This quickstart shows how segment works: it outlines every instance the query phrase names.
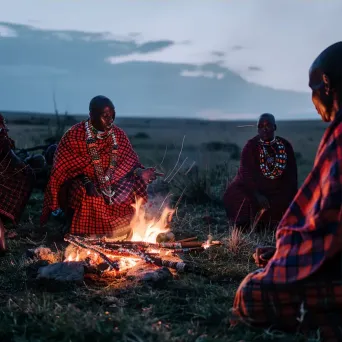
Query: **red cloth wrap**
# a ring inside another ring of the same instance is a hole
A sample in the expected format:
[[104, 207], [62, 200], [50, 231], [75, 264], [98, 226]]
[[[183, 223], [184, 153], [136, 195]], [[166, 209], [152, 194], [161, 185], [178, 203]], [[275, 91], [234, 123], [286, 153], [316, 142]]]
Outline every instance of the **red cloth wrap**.
[[[59, 208], [65, 210], [72, 208], [74, 213], [70, 229], [71, 234], [111, 234], [124, 225], [128, 225], [135, 211], [132, 205], [138, 197], [147, 200], [146, 184], [140, 179], [134, 176], [133, 171], [138, 167], [143, 167], [140, 163], [137, 155], [123, 130], [115, 126], [114, 131], [118, 145], [117, 158], [117, 164], [111, 182], [116, 191], [113, 205], [106, 204], [103, 197], [91, 197], [86, 194], [85, 188], [78, 176], [85, 175], [99, 188], [91, 158], [86, 145], [86, 139], [85, 122], [81, 122], [70, 128], [61, 139], [56, 152], [49, 182], [46, 189], [41, 220], [42, 226], [46, 223], [51, 212]], [[113, 142], [111, 135], [106, 138], [96, 140], [98, 155], [105, 171], [109, 166]]]

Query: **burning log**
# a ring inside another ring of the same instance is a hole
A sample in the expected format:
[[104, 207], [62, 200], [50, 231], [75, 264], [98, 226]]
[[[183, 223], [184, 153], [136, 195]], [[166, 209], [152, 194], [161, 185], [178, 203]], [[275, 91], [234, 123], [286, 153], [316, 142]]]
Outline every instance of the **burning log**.
[[[107, 242], [103, 242], [101, 243], [100, 241], [96, 242], [92, 242], [95, 244], [99, 244], [103, 246], [107, 246], [111, 248], [115, 247], [120, 245], [127, 248], [137, 247], [146, 248], [152, 248], [159, 249], [159, 248], [176, 249], [188, 248], [203, 247], [204, 244], [205, 246], [205, 242], [197, 241], [174, 242], [170, 242], [152, 243], [141, 241], [125, 241]], [[220, 245], [221, 243], [222, 242], [216, 241], [211, 241], [213, 242], [209, 245]]]
[[197, 240], [197, 236], [193, 237], [192, 237], [176, 241], [177, 242], [185, 242]]
[[155, 265], [162, 267], [166, 267], [174, 269], [179, 272], [189, 272], [197, 274], [206, 274], [205, 270], [204, 270], [197, 266], [182, 262], [176, 262], [168, 260], [165, 260], [161, 258], [155, 257], [150, 258], [152, 259]]
[[[66, 241], [71, 238], [72, 239], [77, 239], [79, 242], [87, 244], [89, 246], [101, 246], [102, 248], [117, 249], [121, 246], [124, 248], [133, 248], [135, 247], [161, 249], [160, 248], [174, 249], [191, 248], [202, 247], [207, 243], [199, 241], [168, 242], [154, 243], [142, 241], [111, 241], [107, 237], [101, 238], [95, 238], [75, 237], [69, 234], [65, 238]], [[207, 247], [209, 247], [212, 245], [221, 245], [221, 241], [211, 241]]]
[[70, 235], [67, 236], [69, 237], [65, 237], [65, 241], [66, 241], [79, 247], [91, 250], [99, 254], [100, 257], [108, 264], [111, 269], [120, 270], [120, 268], [118, 262], [114, 261], [112, 261], [101, 251], [96, 247], [85, 244], [79, 241], [78, 240], [76, 237], [73, 237]]
[[196, 266], [182, 262], [166, 260], [161, 257], [162, 252], [169, 252], [173, 254], [182, 253], [189, 253], [193, 251], [202, 251], [211, 244], [218, 245], [221, 243], [217, 241], [213, 241], [204, 243], [199, 241], [167, 242], [163, 243], [152, 243], [141, 241], [120, 241], [110, 242], [106, 241], [106, 238], [96, 239], [67, 235], [65, 240], [76, 246], [95, 252], [113, 269], [120, 270], [120, 262], [111, 260], [109, 258], [128, 258], [141, 259], [147, 263], [162, 267], [166, 267], [174, 269], [180, 272], [190, 272], [204, 274], [203, 270]]

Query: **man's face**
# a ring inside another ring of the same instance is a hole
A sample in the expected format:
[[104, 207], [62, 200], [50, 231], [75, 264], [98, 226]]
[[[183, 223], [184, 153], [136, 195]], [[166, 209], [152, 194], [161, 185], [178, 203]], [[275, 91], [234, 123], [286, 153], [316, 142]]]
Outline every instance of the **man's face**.
[[324, 93], [324, 89], [312, 89], [312, 102], [316, 108], [317, 112], [322, 118], [323, 122], [330, 122], [333, 116], [333, 100], [332, 96], [329, 96]]
[[114, 121], [115, 115], [115, 111], [113, 111], [113, 109], [109, 107], [105, 107], [102, 113], [96, 114], [91, 114], [92, 119], [92, 123], [95, 128], [100, 131], [107, 131], [111, 129]]
[[273, 122], [267, 118], [265, 117], [266, 118], [261, 118], [258, 123], [258, 133], [260, 138], [264, 141], [270, 141], [274, 139], [275, 126]]

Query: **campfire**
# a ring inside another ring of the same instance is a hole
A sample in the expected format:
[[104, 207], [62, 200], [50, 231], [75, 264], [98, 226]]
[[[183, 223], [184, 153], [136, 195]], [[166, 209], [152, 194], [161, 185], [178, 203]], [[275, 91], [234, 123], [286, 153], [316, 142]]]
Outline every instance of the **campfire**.
[[177, 256], [180, 254], [203, 251], [213, 245], [218, 245], [221, 243], [210, 238], [205, 242], [197, 241], [196, 237], [175, 241], [174, 236], [169, 227], [174, 210], [167, 207], [164, 208], [159, 218], [149, 218], [143, 205], [141, 198], [134, 204], [135, 214], [130, 224], [131, 232], [130, 237], [125, 239], [105, 237], [101, 238], [83, 237], [71, 235], [65, 236], [65, 241], [70, 242], [70, 246], [66, 249], [65, 262], [84, 262], [88, 268], [101, 268], [102, 272], [115, 275], [125, 272], [141, 263], [148, 264], [158, 267], [165, 267], [173, 269], [179, 272], [189, 272], [202, 273], [196, 266], [184, 262]]

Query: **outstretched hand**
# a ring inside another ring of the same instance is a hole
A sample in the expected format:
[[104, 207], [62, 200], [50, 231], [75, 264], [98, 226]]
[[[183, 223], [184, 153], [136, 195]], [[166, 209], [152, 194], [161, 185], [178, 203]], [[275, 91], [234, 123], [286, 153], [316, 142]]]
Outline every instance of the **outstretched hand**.
[[259, 249], [258, 247], [253, 255], [254, 261], [255, 259], [255, 264], [259, 267], [264, 268], [275, 253], [276, 249], [275, 247], [260, 247]]
[[142, 169], [140, 173], [140, 176], [146, 184], [149, 184], [153, 182], [158, 177], [164, 176], [164, 174], [159, 172], [157, 172], [155, 168], [148, 168], [146, 169]]

